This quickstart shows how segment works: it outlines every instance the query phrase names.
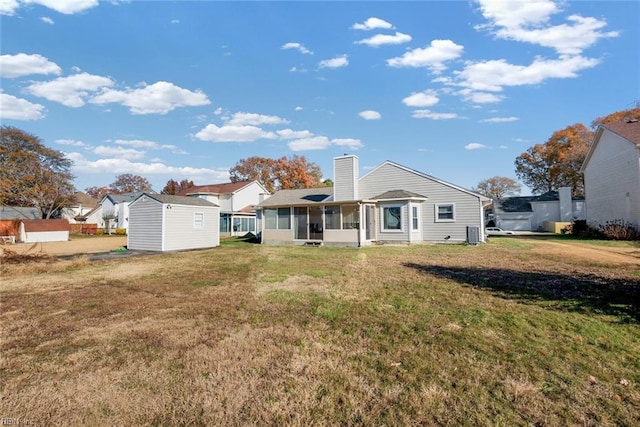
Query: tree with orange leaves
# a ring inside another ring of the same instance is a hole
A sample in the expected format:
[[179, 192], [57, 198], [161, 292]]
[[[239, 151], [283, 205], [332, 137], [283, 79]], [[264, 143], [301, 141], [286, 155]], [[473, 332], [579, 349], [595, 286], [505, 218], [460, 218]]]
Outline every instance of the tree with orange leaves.
[[567, 186], [572, 187], [574, 194], [583, 194], [584, 188], [583, 178], [579, 171], [593, 138], [593, 133], [582, 124], [575, 124], [555, 132], [545, 143], [534, 145], [515, 159], [516, 176], [530, 188], [535, 195]]
[[308, 161], [305, 156], [300, 156], [294, 155], [292, 158], [282, 157], [278, 159], [273, 159], [255, 156], [240, 160], [234, 167], [230, 169], [230, 178], [232, 182], [256, 180], [261, 184], [271, 193], [281, 189], [286, 189], [309, 188], [319, 186], [322, 175], [320, 168], [317, 164]]

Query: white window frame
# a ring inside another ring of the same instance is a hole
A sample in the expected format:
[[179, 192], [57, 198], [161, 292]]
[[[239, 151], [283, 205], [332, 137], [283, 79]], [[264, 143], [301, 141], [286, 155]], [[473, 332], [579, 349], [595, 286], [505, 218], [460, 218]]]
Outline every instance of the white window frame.
[[[405, 212], [404, 204], [385, 204], [379, 206], [380, 214], [380, 228], [381, 232], [386, 233], [401, 233], [405, 232], [404, 225], [404, 210]], [[400, 229], [391, 229], [385, 228], [385, 210], [391, 208], [400, 208]]]
[[194, 229], [203, 229], [204, 227], [204, 213], [202, 212], [194, 212]]
[[[440, 203], [434, 205], [434, 218], [435, 222], [447, 222], [451, 223], [456, 221], [456, 208], [455, 203]], [[452, 210], [452, 214], [453, 218], [451, 219], [440, 219], [439, 216], [439, 209], [440, 207], [444, 207], [447, 206], [451, 206]]]
[[[420, 205], [418, 204], [410, 204], [411, 218], [411, 230], [414, 231], [419, 231], [421, 228], [421, 212]], [[414, 226], [414, 218], [416, 221], [415, 228]], [[414, 214], [414, 208], [415, 210], [415, 217]]]

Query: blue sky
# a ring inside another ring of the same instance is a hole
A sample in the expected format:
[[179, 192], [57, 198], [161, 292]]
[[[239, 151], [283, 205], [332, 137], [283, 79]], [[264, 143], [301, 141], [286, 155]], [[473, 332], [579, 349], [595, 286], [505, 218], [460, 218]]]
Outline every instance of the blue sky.
[[468, 188], [491, 176], [515, 177], [513, 160], [530, 146], [547, 140], [554, 131], [578, 122], [587, 125], [596, 117], [633, 107], [640, 98], [640, 2], [468, 1], [215, 2], [204, 1], [0, 0], [1, 48], [0, 116], [4, 125], [14, 126], [39, 136], [47, 146], [63, 151], [73, 162], [76, 188], [109, 185], [119, 173], [144, 175], [158, 192], [169, 179], [192, 179], [199, 185], [228, 181], [228, 171], [238, 160], [252, 156], [273, 157], [303, 155], [320, 166], [326, 178], [333, 178], [332, 158], [346, 153], [359, 155], [362, 174], [387, 159]]

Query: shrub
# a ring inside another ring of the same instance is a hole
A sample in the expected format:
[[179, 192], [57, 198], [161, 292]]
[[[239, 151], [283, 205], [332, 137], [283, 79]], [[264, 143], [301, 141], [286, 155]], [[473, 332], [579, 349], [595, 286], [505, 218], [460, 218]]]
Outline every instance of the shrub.
[[603, 225], [598, 226], [598, 230], [605, 238], [613, 240], [640, 240], [640, 231], [629, 222], [627, 222], [622, 219], [618, 219], [616, 220], [608, 221]]
[[575, 220], [568, 226], [563, 230], [564, 233], [572, 235], [576, 237], [585, 238], [604, 238], [600, 232], [600, 231], [587, 225], [586, 220]]
[[104, 235], [104, 229], [102, 228], [98, 228], [96, 231], [96, 235], [100, 236]]
[[115, 234], [118, 235], [126, 235], [126, 229], [124, 228], [116, 228], [115, 230]]

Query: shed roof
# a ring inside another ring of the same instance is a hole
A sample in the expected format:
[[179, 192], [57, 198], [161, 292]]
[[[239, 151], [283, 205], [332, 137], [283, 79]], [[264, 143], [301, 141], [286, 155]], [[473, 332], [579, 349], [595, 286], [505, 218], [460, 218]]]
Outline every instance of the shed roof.
[[214, 207], [218, 206], [216, 204], [201, 198], [197, 197], [181, 196], [171, 195], [155, 194], [141, 193], [136, 200], [137, 200], [143, 196], [145, 196], [157, 201], [163, 204], [184, 205], [191, 206]]
[[272, 196], [262, 202], [257, 206], [261, 207], [281, 206], [302, 205], [312, 205], [331, 200], [333, 193], [333, 187], [319, 187], [316, 188], [281, 190], [277, 192]]
[[21, 221], [24, 225], [25, 232], [38, 232], [61, 231], [69, 231], [70, 228], [69, 223], [66, 219], [35, 219], [31, 220], [25, 219]]

